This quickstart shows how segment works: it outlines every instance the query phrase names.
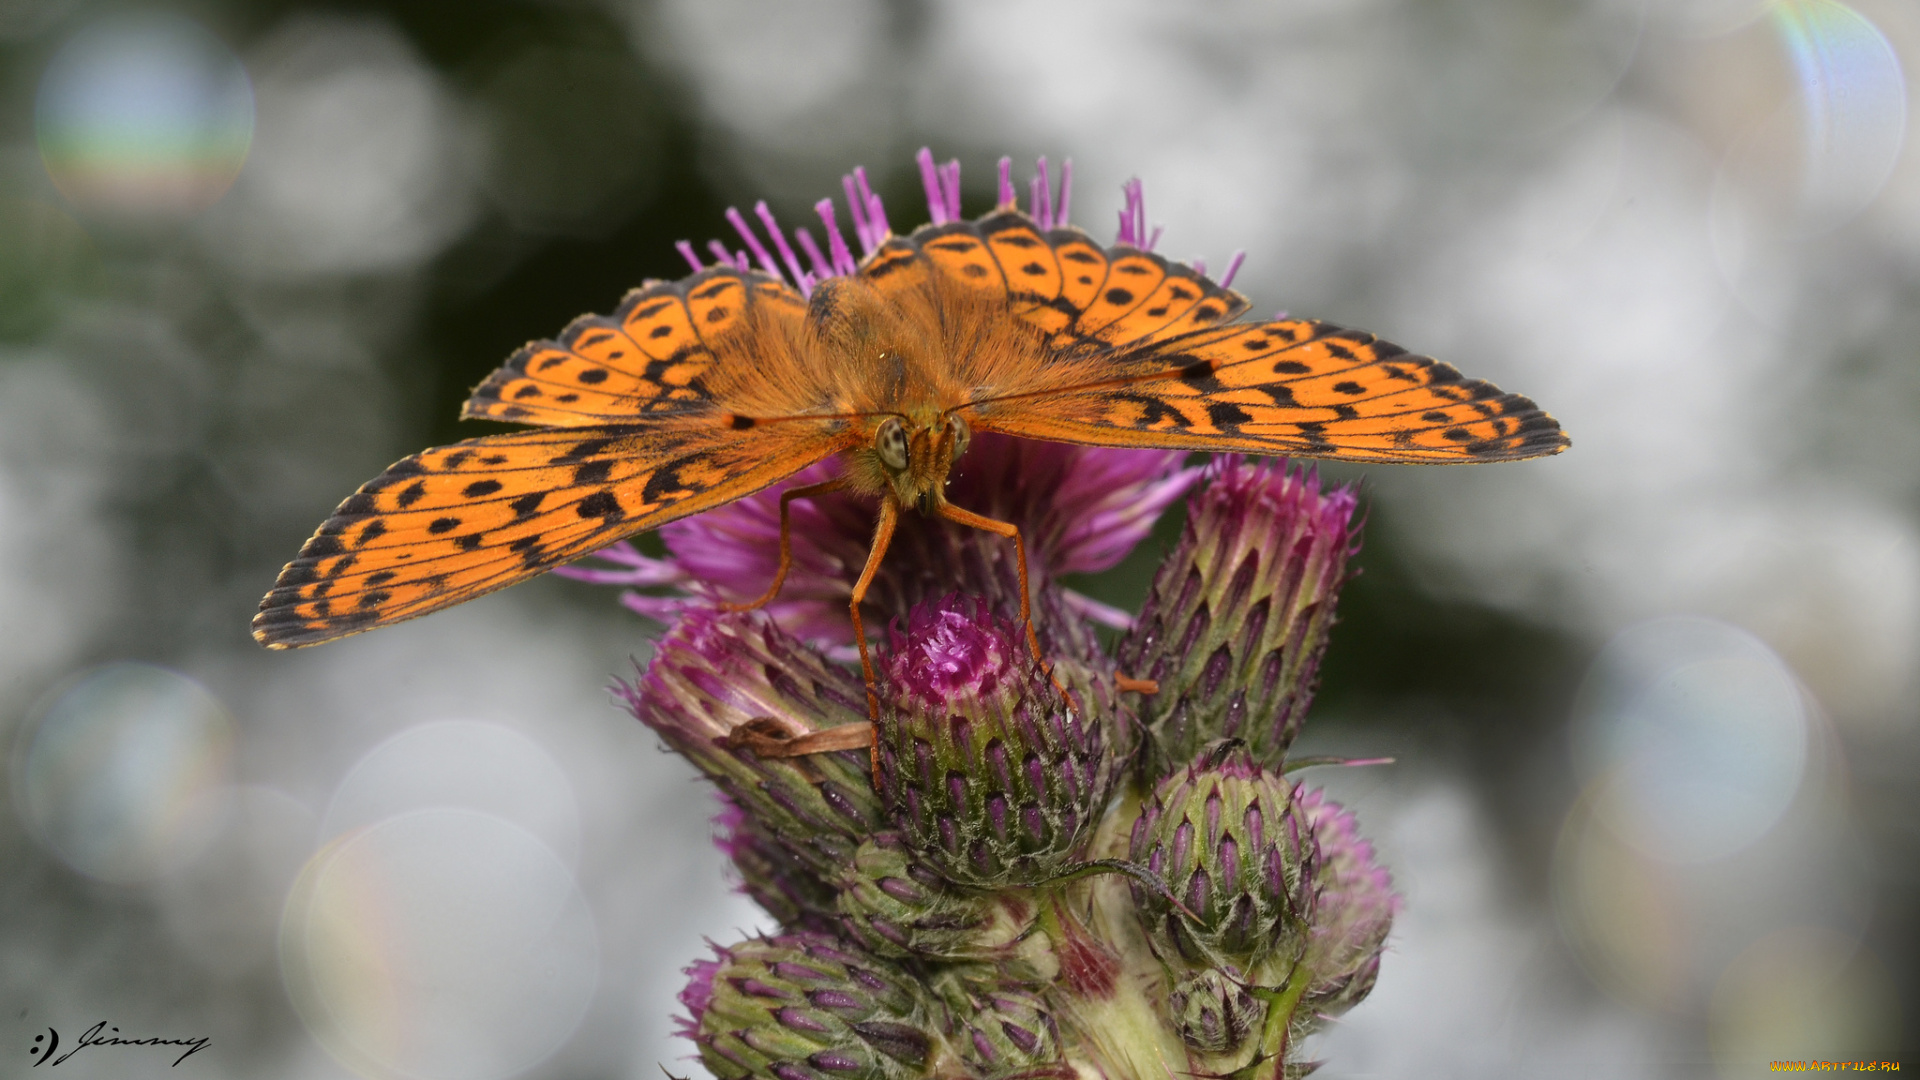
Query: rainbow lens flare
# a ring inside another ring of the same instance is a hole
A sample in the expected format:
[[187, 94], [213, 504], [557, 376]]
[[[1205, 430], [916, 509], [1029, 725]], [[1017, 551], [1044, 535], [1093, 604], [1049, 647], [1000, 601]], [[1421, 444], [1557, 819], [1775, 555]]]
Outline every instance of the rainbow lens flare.
[[457, 806], [408, 812], [344, 834], [312, 857], [291, 892], [282, 916], [279, 952], [284, 985], [309, 1032], [341, 1063], [363, 1076], [401, 1076], [433, 1080], [500, 1080], [532, 1068], [565, 1042], [585, 1015], [598, 983], [599, 942], [593, 918], [570, 870], [540, 838], [504, 819]]
[[1898, 56], [1890, 42], [1870, 20], [1839, 0], [1780, 0], [1772, 6], [1773, 21], [1792, 58], [1798, 81], [1802, 112], [1805, 162], [1804, 197], [1808, 210], [1826, 219], [1843, 219], [1861, 210], [1879, 194], [1898, 164], [1907, 126], [1907, 89]]
[[53, 695], [25, 730], [14, 757], [15, 793], [23, 821], [38, 843], [81, 873], [100, 880], [124, 884], [149, 881], [186, 862], [218, 831], [227, 807], [234, 724], [223, 707], [201, 686], [177, 672], [143, 663], [114, 663], [90, 670]]
[[55, 186], [75, 208], [94, 218], [133, 221], [177, 219], [195, 214], [216, 202], [234, 182], [246, 160], [254, 129], [254, 99], [247, 73], [233, 52], [200, 25], [179, 17], [132, 14], [100, 21], [79, 32], [54, 55], [41, 80], [36, 105], [37, 142], [46, 168]]

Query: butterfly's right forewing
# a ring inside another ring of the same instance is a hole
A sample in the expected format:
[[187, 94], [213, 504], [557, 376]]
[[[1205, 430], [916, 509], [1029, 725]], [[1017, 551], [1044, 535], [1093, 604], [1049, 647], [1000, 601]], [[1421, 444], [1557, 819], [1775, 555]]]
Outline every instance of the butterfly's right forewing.
[[1001, 212], [979, 221], [921, 230], [911, 240], [945, 281], [1004, 297], [1013, 315], [1045, 332], [1055, 360], [1024, 371], [1017, 380], [983, 387], [964, 412], [977, 427], [1024, 437], [1086, 444], [1248, 452], [1374, 461], [1432, 462], [1509, 460], [1554, 453], [1568, 445], [1556, 422], [1528, 400], [1361, 332], [1306, 320], [1235, 324], [1247, 301], [1188, 267], [1131, 247], [1101, 248], [1077, 230], [1057, 229], [1042, 235], [1018, 212]]

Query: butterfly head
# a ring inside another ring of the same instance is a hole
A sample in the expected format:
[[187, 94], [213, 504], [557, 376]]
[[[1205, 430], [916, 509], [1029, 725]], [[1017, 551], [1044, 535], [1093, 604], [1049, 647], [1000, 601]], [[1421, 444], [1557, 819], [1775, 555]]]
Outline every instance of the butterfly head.
[[855, 453], [850, 473], [868, 480], [859, 486], [887, 493], [902, 505], [930, 511], [938, 504], [952, 466], [965, 452], [971, 436], [966, 421], [956, 414], [936, 414], [923, 420], [908, 416], [890, 415], [882, 418], [874, 428], [867, 447]]

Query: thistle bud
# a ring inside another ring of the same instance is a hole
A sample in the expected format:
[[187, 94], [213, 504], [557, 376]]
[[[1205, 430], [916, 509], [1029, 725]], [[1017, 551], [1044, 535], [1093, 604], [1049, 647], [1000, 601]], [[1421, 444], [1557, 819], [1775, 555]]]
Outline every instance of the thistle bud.
[[1108, 788], [1108, 749], [1098, 724], [1090, 723], [1079, 705], [1062, 693], [1029, 649], [1021, 628], [971, 601], [955, 597], [911, 610], [904, 633], [895, 627], [884, 668], [887, 692], [878, 723], [879, 789], [887, 813], [913, 852], [951, 882], [988, 888], [1037, 883], [1054, 876], [1075, 855], [1090, 830]]
[[1184, 772], [1164, 780], [1149, 798], [1131, 834], [1130, 859], [1161, 880], [1185, 908], [1183, 912], [1166, 896], [1135, 886], [1136, 906], [1157, 954], [1176, 969], [1226, 967], [1258, 986], [1288, 974], [1304, 948], [1312, 914], [1318, 857], [1310, 830], [1294, 802], [1290, 785], [1282, 776], [1262, 770], [1243, 749], [1227, 743]]
[[1354, 816], [1324, 795], [1320, 790], [1303, 793], [1296, 803], [1312, 831], [1321, 858], [1314, 879], [1317, 901], [1302, 962], [1312, 974], [1301, 1011], [1309, 1014], [1338, 1015], [1368, 996], [1377, 977], [1384, 944], [1402, 900], [1392, 889], [1390, 874], [1378, 864], [1371, 843], [1359, 835]]
[[815, 865], [790, 845], [768, 832], [723, 793], [720, 798], [722, 808], [712, 821], [715, 845], [728, 857], [741, 889], [784, 928], [831, 932], [838, 927], [825, 913], [833, 910], [835, 897], [829, 882], [822, 880]]
[[1183, 1041], [1204, 1054], [1219, 1056], [1232, 1054], [1244, 1045], [1249, 1035], [1258, 1032], [1266, 1014], [1266, 1005], [1252, 994], [1249, 989], [1217, 969], [1201, 969], [1178, 978], [1169, 995], [1169, 1012]]
[[787, 925], [796, 911], [831, 920], [835, 878], [861, 841], [878, 828], [883, 816], [868, 777], [868, 757], [860, 752], [825, 753], [790, 759], [765, 759], [744, 748], [729, 748], [730, 736], [749, 724], [765, 724], [793, 734], [865, 721], [864, 691], [858, 678], [788, 636], [762, 616], [694, 610], [683, 616], [659, 642], [639, 684], [620, 688], [634, 715], [712, 779], [741, 814], [727, 823], [721, 846], [733, 859], [751, 894]]
[[962, 1059], [972, 1066], [975, 1074], [988, 1080], [1017, 1074], [1026, 1075], [1061, 1061], [1060, 1035], [1051, 1011], [1039, 995], [1015, 987], [967, 985], [961, 979], [942, 979], [941, 990], [947, 1005], [947, 1039]]
[[1217, 738], [1244, 740], [1255, 760], [1277, 768], [1297, 733], [1309, 703], [1356, 535], [1350, 523], [1357, 501], [1350, 488], [1323, 492], [1315, 475], [1284, 466], [1222, 458], [1209, 468], [1209, 484], [1189, 501], [1189, 517], [1178, 546], [1158, 570], [1136, 626], [1116, 651], [1120, 670], [1159, 683], [1159, 693], [1144, 700], [1142, 717], [1158, 746], [1152, 774], [1163, 777]]
[[718, 1080], [829, 1080], [909, 1080], [944, 1071], [934, 1003], [926, 999], [912, 979], [882, 962], [824, 936], [805, 934], [752, 940], [719, 952], [718, 959], [689, 967], [690, 982], [679, 998], [689, 1011], [681, 1030], [698, 1044], [702, 1061]]
[[839, 878], [838, 908], [843, 929], [851, 939], [878, 956], [945, 961], [979, 961], [1021, 965], [1045, 938], [1029, 934], [1038, 913], [1033, 904], [1015, 892], [986, 892], [953, 885], [912, 856], [897, 833], [883, 833], [862, 844]]

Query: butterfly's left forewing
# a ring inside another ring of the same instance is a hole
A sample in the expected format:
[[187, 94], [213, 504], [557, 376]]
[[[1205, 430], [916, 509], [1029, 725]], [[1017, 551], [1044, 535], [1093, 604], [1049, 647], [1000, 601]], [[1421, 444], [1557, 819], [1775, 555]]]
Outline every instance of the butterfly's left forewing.
[[272, 648], [310, 644], [429, 613], [523, 580], [617, 540], [760, 490], [843, 448], [836, 421], [787, 420], [759, 424], [745, 431], [718, 424], [674, 429], [637, 425], [514, 432], [436, 448], [402, 459], [342, 503], [283, 571], [253, 622], [255, 638]]

